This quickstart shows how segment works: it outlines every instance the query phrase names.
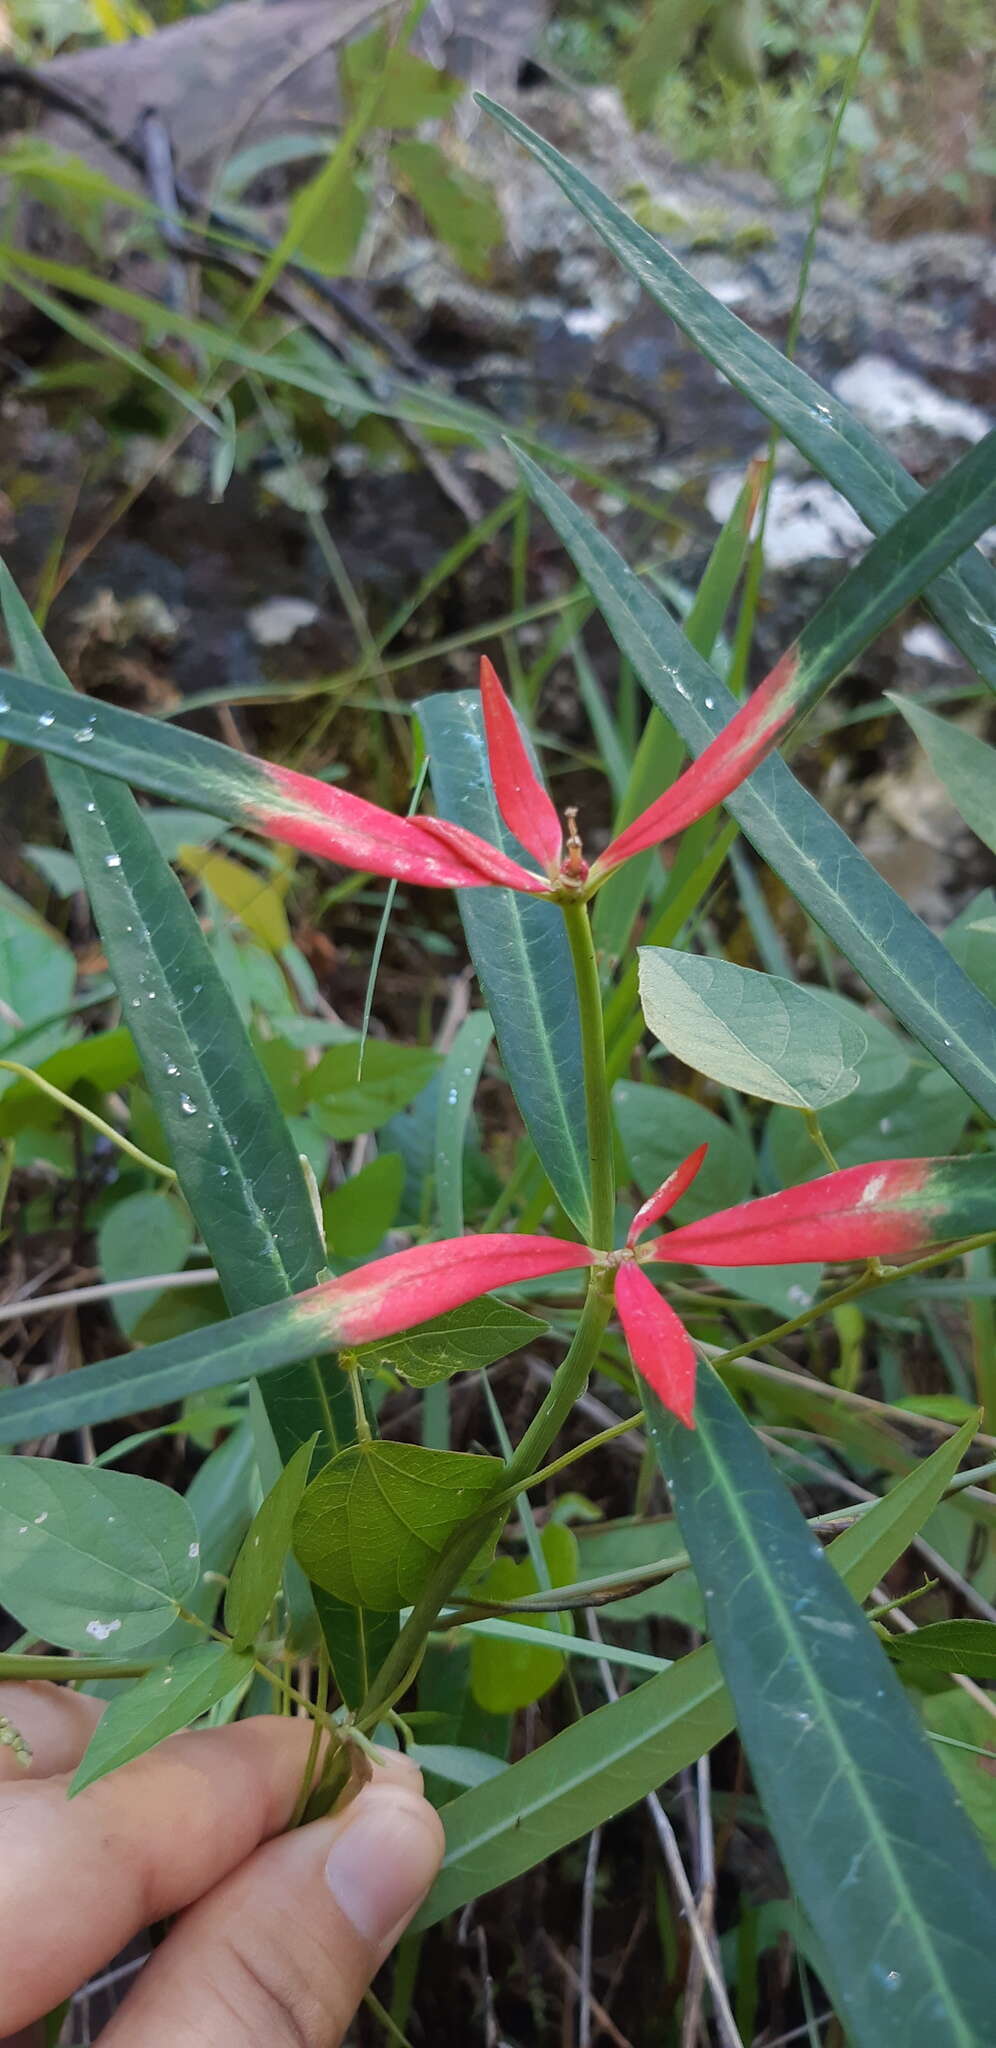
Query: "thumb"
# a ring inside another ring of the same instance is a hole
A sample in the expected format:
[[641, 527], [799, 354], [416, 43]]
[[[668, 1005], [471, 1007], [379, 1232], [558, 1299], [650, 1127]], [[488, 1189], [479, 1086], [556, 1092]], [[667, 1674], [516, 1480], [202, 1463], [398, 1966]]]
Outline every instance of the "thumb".
[[342, 1813], [272, 1840], [184, 1915], [145, 1969], [101, 2042], [111, 2048], [174, 2048], [177, 2041], [201, 2048], [338, 2048], [365, 1989], [428, 1891], [441, 1861], [445, 1837], [438, 1816], [422, 1795], [419, 1773], [396, 1765], [375, 1776]]

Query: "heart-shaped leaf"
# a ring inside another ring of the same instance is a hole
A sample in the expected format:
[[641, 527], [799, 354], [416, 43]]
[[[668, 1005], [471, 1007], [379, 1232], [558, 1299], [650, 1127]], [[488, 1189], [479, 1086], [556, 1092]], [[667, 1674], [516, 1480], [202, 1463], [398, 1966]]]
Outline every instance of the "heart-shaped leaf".
[[725, 961], [658, 947], [640, 947], [640, 996], [646, 1022], [663, 1045], [688, 1065], [724, 1085], [772, 1101], [815, 1110], [844, 1098], [859, 1085], [858, 1065], [868, 1046], [863, 1028], [816, 991]]
[[0, 1459], [0, 1598], [21, 1625], [43, 1640], [73, 1650], [119, 1659], [170, 1626], [199, 1575], [199, 1539], [193, 1516], [182, 1498], [160, 1484], [131, 1475], [33, 1457]]
[[[294, 1548], [301, 1565], [314, 1581], [348, 1603], [383, 1611], [414, 1603], [451, 1535], [500, 1488], [503, 1465], [491, 1458], [426, 1449], [416, 1445], [373, 1441], [347, 1449], [329, 1464], [306, 1491], [295, 1521]], [[488, 1531], [482, 1525], [482, 1547]]]

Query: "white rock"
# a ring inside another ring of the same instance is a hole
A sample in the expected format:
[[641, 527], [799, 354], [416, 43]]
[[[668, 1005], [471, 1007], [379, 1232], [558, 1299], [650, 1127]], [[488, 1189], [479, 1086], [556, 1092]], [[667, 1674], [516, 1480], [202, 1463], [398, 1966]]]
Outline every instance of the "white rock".
[[988, 417], [979, 407], [948, 397], [914, 373], [885, 357], [872, 354], [861, 357], [834, 379], [835, 394], [881, 434], [917, 427], [932, 430], [942, 437], [975, 443], [983, 438], [989, 429]]
[[[766, 563], [775, 570], [787, 570], [817, 559], [841, 559], [860, 552], [872, 537], [866, 527], [839, 493], [821, 479], [813, 477], [801, 480], [776, 476], [770, 496], [764, 546]], [[718, 526], [723, 524], [731, 512], [743, 480], [743, 472], [724, 471], [714, 477], [707, 488], [706, 506]]]
[[291, 596], [282, 597], [276, 596], [265, 600], [250, 610], [247, 616], [248, 625], [253, 638], [260, 646], [269, 647], [285, 645], [293, 638], [297, 631], [314, 623], [319, 615], [319, 608], [314, 602]]

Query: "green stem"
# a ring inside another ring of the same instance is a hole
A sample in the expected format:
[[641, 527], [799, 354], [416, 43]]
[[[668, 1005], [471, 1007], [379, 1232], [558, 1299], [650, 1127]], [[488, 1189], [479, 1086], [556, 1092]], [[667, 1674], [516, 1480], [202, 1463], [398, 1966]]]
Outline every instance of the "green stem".
[[105, 1658], [70, 1657], [5, 1653], [0, 1655], [0, 1681], [57, 1681], [72, 1683], [88, 1681], [136, 1679], [145, 1676], [157, 1666], [146, 1660], [115, 1663]]
[[610, 1100], [606, 1071], [604, 1026], [598, 967], [587, 906], [581, 903], [566, 903], [562, 909], [574, 967], [580, 1018], [583, 1071], [590, 1161], [592, 1240], [595, 1249], [612, 1250], [615, 1204], [614, 1154]]

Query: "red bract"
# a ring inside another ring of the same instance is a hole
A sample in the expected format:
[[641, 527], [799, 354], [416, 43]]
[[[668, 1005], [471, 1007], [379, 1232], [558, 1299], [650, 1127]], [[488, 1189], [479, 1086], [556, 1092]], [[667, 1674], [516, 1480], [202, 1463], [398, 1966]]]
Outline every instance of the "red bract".
[[[769, 1265], [907, 1257], [931, 1245], [991, 1228], [996, 1208], [996, 1164], [985, 1155], [955, 1159], [890, 1160], [834, 1172], [815, 1181], [722, 1211], [640, 1245], [635, 1260], [720, 1266]], [[692, 1427], [691, 1401], [694, 1382], [694, 1352], [687, 1336], [683, 1350], [675, 1334], [676, 1319], [635, 1261], [622, 1264], [616, 1280], [616, 1302], [635, 1365], [667, 1408]], [[626, 1241], [631, 1249], [641, 1229], [664, 1213], [683, 1193], [700, 1168], [706, 1147], [691, 1154], [637, 1213]]]
[[615, 1285], [615, 1301], [633, 1363], [665, 1407], [690, 1428], [694, 1427], [693, 1415], [697, 1359], [691, 1340], [675, 1311], [658, 1294], [646, 1274], [635, 1262], [626, 1262], [618, 1269]]
[[668, 1212], [687, 1190], [698, 1173], [707, 1153], [708, 1145], [702, 1142], [668, 1177], [660, 1187], [638, 1210], [627, 1234], [627, 1245], [633, 1247], [641, 1232]]
[[975, 1162], [904, 1158], [846, 1169], [807, 1183], [712, 1215], [696, 1223], [683, 1226], [641, 1248], [641, 1255], [659, 1261], [738, 1266], [783, 1264], [801, 1261], [844, 1262], [877, 1256], [905, 1257], [955, 1231], [937, 1227], [953, 1217], [948, 1205], [958, 1195], [958, 1168], [975, 1166]]
[[[273, 763], [258, 763], [265, 776], [264, 792], [252, 801], [252, 823], [268, 835], [351, 868], [434, 887], [473, 887], [498, 885], [539, 894], [549, 887], [545, 877], [535, 876], [488, 842], [450, 821], [427, 818], [401, 818], [355, 795]], [[279, 802], [268, 803], [265, 785], [269, 785]]]
[[480, 662], [480, 687], [490, 768], [500, 812], [510, 831], [552, 877], [557, 874], [561, 864], [563, 840], [562, 827], [554, 805], [534, 770], [517, 719], [491, 662], [485, 657]]
[[706, 814], [747, 779], [772, 749], [793, 718], [798, 660], [794, 649], [790, 649], [732, 720], [668, 790], [611, 842], [594, 865], [595, 878], [611, 872], [624, 861], [671, 838]]
[[556, 810], [532, 765], [516, 715], [489, 660], [481, 659], [480, 683], [490, 771], [502, 819], [543, 870], [535, 873], [465, 827], [434, 817], [402, 818], [337, 787], [267, 762], [239, 759], [244, 820], [269, 835], [354, 869], [433, 887], [504, 887], [531, 895], [588, 894], [626, 858], [664, 842], [704, 815], [743, 781], [767, 754], [792, 718], [798, 665], [791, 651], [733, 720], [667, 792], [614, 840], [589, 871], [573, 829], [566, 842]]
[[383, 1339], [462, 1305], [495, 1288], [593, 1264], [594, 1254], [584, 1245], [550, 1238], [509, 1234], [492, 1234], [435, 1242], [407, 1249], [314, 1288], [302, 1300], [304, 1313], [316, 1320], [325, 1339], [340, 1348]]

